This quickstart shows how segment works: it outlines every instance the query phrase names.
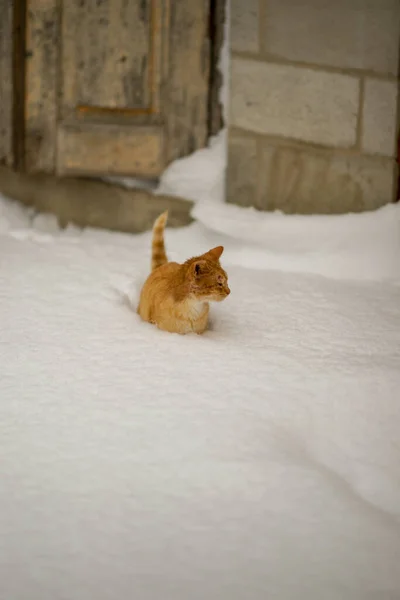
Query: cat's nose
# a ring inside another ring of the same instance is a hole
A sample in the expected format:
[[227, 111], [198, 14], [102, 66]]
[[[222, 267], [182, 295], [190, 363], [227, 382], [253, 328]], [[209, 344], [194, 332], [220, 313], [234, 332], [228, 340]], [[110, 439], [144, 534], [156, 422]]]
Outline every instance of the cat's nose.
[[225, 289], [226, 295], [229, 295], [230, 293], [230, 289], [227, 285]]

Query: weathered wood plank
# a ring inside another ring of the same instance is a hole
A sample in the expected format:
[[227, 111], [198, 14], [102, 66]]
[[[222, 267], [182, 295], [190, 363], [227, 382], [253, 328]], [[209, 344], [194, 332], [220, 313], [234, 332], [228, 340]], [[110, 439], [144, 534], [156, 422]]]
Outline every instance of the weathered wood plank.
[[57, 122], [58, 72], [57, 66], [60, 10], [58, 0], [27, 0], [26, 79], [25, 166], [28, 171], [54, 172], [55, 165], [56, 133]]
[[223, 122], [222, 107], [219, 99], [222, 82], [222, 74], [219, 69], [219, 62], [224, 39], [224, 27], [226, 15], [226, 0], [211, 0], [210, 29], [211, 46], [210, 67], [209, 90], [208, 125], [209, 135], [214, 135], [218, 133], [223, 126]]
[[69, 0], [63, 3], [62, 33], [63, 97], [64, 105], [72, 111], [80, 106], [119, 109], [145, 109], [150, 106], [152, 69], [151, 65], [152, 27], [152, 4], [159, 3], [150, 0]]
[[207, 140], [208, 98], [210, 59], [210, 41], [208, 33], [209, 21], [209, 1], [201, 0], [192, 1], [184, 0], [170, 0], [169, 57], [168, 88], [167, 97], [163, 96], [163, 109], [167, 118], [166, 134], [167, 138], [167, 162], [186, 155], [205, 145]]
[[150, 98], [149, 112], [152, 116], [161, 114], [161, 91], [167, 76], [167, 70], [165, 66], [168, 55], [167, 51], [168, 47], [168, 26], [169, 4], [170, 0], [151, 0], [151, 25], [149, 35], [149, 76]]
[[136, 127], [130, 128], [123, 126], [91, 124], [82, 126], [66, 127], [60, 127], [58, 133], [57, 172], [61, 174], [104, 174], [127, 175], [134, 173], [144, 177], [155, 177], [160, 173], [163, 167], [163, 134], [162, 129], [155, 127]]
[[13, 165], [13, 123], [12, 114], [13, 96], [13, 71], [12, 67], [13, 53], [13, 41], [12, 37], [13, 21], [13, 2], [9, 0], [0, 0], [0, 162], [10, 165]]
[[17, 170], [24, 170], [25, 154], [25, 95], [26, 83], [25, 79], [26, 41], [26, 9], [25, 2], [14, 0], [13, 21], [13, 103], [12, 111], [13, 113], [13, 167]]

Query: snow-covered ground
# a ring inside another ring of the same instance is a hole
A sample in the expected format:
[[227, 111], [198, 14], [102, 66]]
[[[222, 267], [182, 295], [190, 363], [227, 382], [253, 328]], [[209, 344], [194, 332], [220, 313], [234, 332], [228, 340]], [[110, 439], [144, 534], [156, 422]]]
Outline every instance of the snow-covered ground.
[[203, 336], [174, 336], [141, 322], [131, 308], [149, 264], [150, 235], [131, 236], [95, 231], [59, 230], [49, 218], [31, 219], [26, 211], [4, 200], [0, 204], [0, 594], [1, 600], [398, 600], [400, 596], [400, 300], [399, 205], [366, 215], [337, 217], [289, 217], [266, 215], [200, 201], [194, 210], [200, 220], [186, 229], [166, 231], [170, 258], [180, 260], [221, 243], [227, 247], [222, 261], [230, 276], [231, 297], [213, 308], [213, 329]]

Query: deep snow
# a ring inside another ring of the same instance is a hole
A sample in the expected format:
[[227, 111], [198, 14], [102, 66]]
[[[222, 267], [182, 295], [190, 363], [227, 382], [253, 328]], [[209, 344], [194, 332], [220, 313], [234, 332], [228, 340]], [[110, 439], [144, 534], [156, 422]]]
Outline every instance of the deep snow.
[[[221, 242], [227, 246], [222, 262], [229, 272], [232, 295], [223, 303], [213, 307], [213, 329], [202, 337], [169, 335], [141, 322], [131, 308], [149, 264], [150, 235], [133, 236], [71, 229], [61, 233], [47, 217], [31, 220], [25, 211], [5, 201], [0, 204], [0, 475], [0, 597], [9, 600], [205, 600], [299, 600], [397, 600], [400, 596], [400, 393], [400, 278], [393, 261], [398, 242], [399, 207], [391, 206], [378, 213], [341, 217], [341, 226], [332, 218], [294, 218], [260, 214], [257, 226], [250, 211], [240, 211], [236, 226], [229, 208], [221, 220], [221, 207], [200, 203], [212, 229], [198, 223], [181, 230], [166, 230], [170, 258], [181, 260]], [[373, 230], [380, 259], [369, 267], [355, 247], [340, 247], [338, 230], [368, 249]], [[310, 228], [325, 227], [312, 252], [303, 250], [306, 237], [311, 248]], [[225, 229], [246, 238], [253, 227], [253, 244], [219, 233]], [[279, 232], [292, 242], [288, 248], [279, 248]], [[267, 226], [265, 244], [256, 234]]]

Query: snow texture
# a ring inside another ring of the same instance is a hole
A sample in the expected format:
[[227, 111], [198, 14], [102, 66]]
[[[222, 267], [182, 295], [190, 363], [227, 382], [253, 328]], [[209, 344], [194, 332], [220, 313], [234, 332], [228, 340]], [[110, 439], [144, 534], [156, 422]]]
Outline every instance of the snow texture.
[[[222, 260], [229, 273], [232, 295], [224, 302], [212, 307], [212, 329], [203, 336], [175, 336], [141, 322], [134, 311], [139, 287], [147, 273], [150, 255], [150, 234], [135, 236], [70, 228], [60, 233], [53, 219], [35, 217], [5, 200], [0, 203], [0, 482], [0, 598], [7, 600], [205, 600], [309, 600], [398, 600], [400, 596], [400, 392], [400, 278], [392, 262], [398, 247], [399, 209], [393, 206], [365, 215], [325, 218], [254, 217], [253, 213], [199, 203], [212, 229], [199, 222], [180, 230], [166, 230], [170, 259], [181, 260], [223, 242], [227, 248]], [[371, 244], [379, 256], [367, 273], [367, 262], [360, 256]]]

